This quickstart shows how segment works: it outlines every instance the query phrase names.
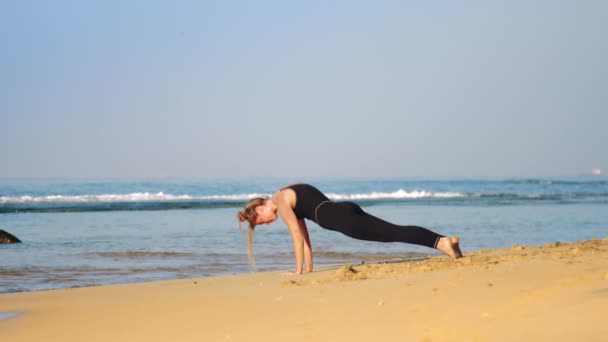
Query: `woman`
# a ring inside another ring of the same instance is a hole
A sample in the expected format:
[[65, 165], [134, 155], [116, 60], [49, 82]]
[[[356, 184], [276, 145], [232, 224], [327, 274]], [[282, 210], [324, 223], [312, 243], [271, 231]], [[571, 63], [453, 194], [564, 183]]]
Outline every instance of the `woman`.
[[312, 220], [322, 227], [331, 230], [337, 231], [356, 239], [383, 242], [401, 242], [420, 245], [438, 249], [452, 258], [458, 258], [462, 256], [459, 246], [459, 238], [442, 236], [425, 228], [414, 226], [400, 226], [382, 220], [365, 212], [356, 204], [352, 202], [333, 202], [313, 186], [306, 184], [294, 184], [281, 189], [269, 198], [255, 198], [248, 201], [243, 210], [237, 213], [239, 224], [249, 221], [248, 240], [248, 254], [250, 261], [254, 266], [254, 261], [252, 253], [252, 242], [253, 232], [256, 225], [269, 224], [277, 220], [277, 213], [286, 223], [292, 238], [296, 262], [296, 271], [289, 274], [301, 274], [305, 272], [311, 272], [313, 268], [313, 258], [311, 245], [307, 228], [304, 219]]

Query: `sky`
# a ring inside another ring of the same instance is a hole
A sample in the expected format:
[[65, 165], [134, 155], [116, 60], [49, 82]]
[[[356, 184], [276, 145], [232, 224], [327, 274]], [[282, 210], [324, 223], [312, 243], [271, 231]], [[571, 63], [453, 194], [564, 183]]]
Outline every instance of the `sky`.
[[608, 1], [126, 1], [4, 1], [0, 2], [0, 178], [113, 178], [158, 177], [212, 178], [243, 177], [401, 177], [408, 178], [577, 176], [598, 168], [608, 172]]

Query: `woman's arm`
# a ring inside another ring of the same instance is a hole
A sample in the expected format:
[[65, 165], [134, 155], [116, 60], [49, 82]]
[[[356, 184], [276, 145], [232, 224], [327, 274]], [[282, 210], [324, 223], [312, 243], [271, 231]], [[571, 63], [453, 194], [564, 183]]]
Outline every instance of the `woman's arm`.
[[304, 219], [298, 219], [298, 223], [300, 230], [303, 234], [304, 242], [304, 258], [306, 265], [306, 269], [305, 267], [306, 272], [312, 272], [313, 268], [313, 257], [312, 248], [307, 228], [306, 224]]
[[304, 248], [305, 240], [300, 227], [297, 221], [297, 219], [291, 208], [283, 210], [279, 209], [279, 213], [287, 225], [291, 235], [293, 244], [295, 258], [296, 260], [296, 267], [295, 274], [301, 274], [302, 272], [304, 257]]
[[[305, 254], [305, 246], [308, 234], [305, 225], [301, 227], [290, 203], [295, 202], [295, 193], [289, 193], [290, 189], [286, 189], [279, 192], [275, 197], [277, 204], [279, 214], [286, 224], [290, 232], [292, 239], [296, 263], [296, 267], [295, 274], [302, 274], [303, 265]], [[311, 258], [309, 267], [312, 266], [312, 258]], [[312, 257], [311, 253], [307, 253]], [[310, 246], [309, 241], [307, 246]]]

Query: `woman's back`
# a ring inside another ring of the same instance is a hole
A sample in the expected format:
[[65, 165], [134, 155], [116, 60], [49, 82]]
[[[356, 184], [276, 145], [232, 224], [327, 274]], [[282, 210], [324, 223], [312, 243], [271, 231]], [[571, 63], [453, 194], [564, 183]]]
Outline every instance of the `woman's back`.
[[294, 212], [299, 219], [305, 218], [316, 222], [315, 213], [316, 208], [323, 202], [329, 201], [329, 198], [316, 188], [308, 184], [301, 183], [288, 186], [282, 189], [292, 189], [296, 195], [296, 202]]

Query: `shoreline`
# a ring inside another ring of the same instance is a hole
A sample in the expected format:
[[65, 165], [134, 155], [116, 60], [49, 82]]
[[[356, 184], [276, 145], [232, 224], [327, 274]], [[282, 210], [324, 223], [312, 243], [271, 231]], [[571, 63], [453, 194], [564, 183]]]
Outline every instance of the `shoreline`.
[[[7, 286], [0, 286], [0, 294], [17, 293], [24, 293], [68, 289], [130, 284], [137, 284], [162, 281], [198, 279], [212, 277], [221, 277], [235, 275], [243, 275], [256, 273], [251, 269], [245, 270], [219, 271], [214, 274], [203, 274], [206, 272], [200, 272], [179, 277], [159, 276], [147, 279], [120, 279], [123, 281], [106, 281], [114, 276], [116, 268], [103, 275], [99, 269], [94, 272], [94, 277], [105, 276], [106, 280], [95, 280], [87, 279], [85, 272], [91, 271], [91, 267], [82, 267], [83, 273], [79, 276], [82, 280], [81, 284], [76, 283], [71, 279], [63, 284], [56, 285], [63, 278], [62, 273], [68, 269], [73, 273], [79, 272], [78, 267], [57, 267], [43, 269], [47, 279], [37, 279], [36, 287], [29, 283], [27, 288], [11, 288]], [[423, 260], [439, 255], [438, 251], [434, 254], [415, 252], [381, 253], [337, 253], [319, 251], [315, 253], [316, 270], [336, 269], [347, 264], [354, 264], [396, 262], [402, 263]], [[27, 283], [29, 274], [39, 276], [41, 269], [36, 267], [34, 270], [13, 268], [5, 269], [0, 273], [9, 277], [19, 273], [21, 279], [11, 279], [12, 284]], [[103, 253], [93, 252], [94, 255], [104, 254], [117, 257], [136, 258], [138, 254], [143, 254], [145, 259], [146, 255], [160, 256], [168, 252], [128, 251], [124, 252], [107, 252]], [[258, 271], [257, 273], [283, 272], [291, 266], [292, 254], [286, 253], [274, 257], [289, 260], [289, 266], [287, 264], [282, 267], [272, 266]], [[139, 271], [143, 275], [153, 273], [155, 269], [136, 268], [131, 275]], [[56, 278], [51, 279], [48, 274], [55, 272]], [[120, 274], [128, 274], [128, 270], [121, 270]], [[178, 268], [172, 270], [177, 274]], [[204, 265], [200, 268], [204, 271]], [[195, 253], [190, 253], [195, 256]]]
[[0, 294], [0, 313], [17, 313], [16, 317], [0, 320], [0, 338], [12, 341], [59, 340], [67, 342], [84, 340], [93, 341], [169, 340], [192, 341], [275, 341], [279, 340], [302, 341], [352, 341], [379, 340], [445, 341], [450, 340], [505, 341], [520, 339], [599, 341], [608, 331], [604, 321], [608, 314], [608, 238], [570, 243], [555, 243], [539, 246], [522, 246], [465, 253], [463, 259], [451, 260], [445, 257], [433, 257], [427, 260], [403, 263], [348, 265], [298, 276], [281, 276], [276, 272], [272, 272], [51, 290]]

